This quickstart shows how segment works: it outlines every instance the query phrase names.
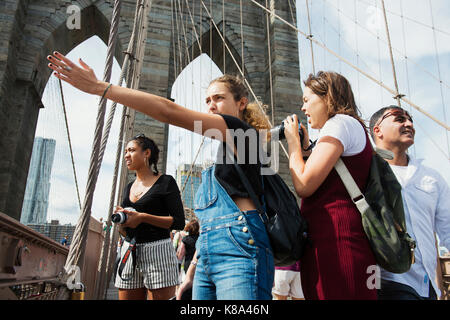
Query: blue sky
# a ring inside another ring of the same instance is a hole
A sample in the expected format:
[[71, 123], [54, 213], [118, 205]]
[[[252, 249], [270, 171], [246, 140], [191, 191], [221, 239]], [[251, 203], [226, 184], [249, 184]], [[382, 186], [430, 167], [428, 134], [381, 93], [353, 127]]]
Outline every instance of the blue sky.
[[[391, 37], [394, 49], [394, 56], [400, 92], [422, 108], [443, 121], [445, 110], [448, 124], [449, 113], [447, 106], [450, 99], [450, 76], [448, 72], [450, 61], [450, 37], [447, 23], [450, 16], [450, 7], [447, 0], [391, 0], [386, 2]], [[312, 33], [317, 41], [325, 42], [329, 48], [392, 88], [394, 84], [383, 18], [379, 2], [374, 0], [310, 0], [310, 8]], [[43, 97], [45, 108], [41, 110], [36, 135], [56, 138], [57, 144], [54, 167], [52, 174], [50, 201], [48, 219], [59, 219], [61, 223], [76, 223], [79, 212], [61, 108], [56, 78], [51, 77]], [[81, 196], [84, 196], [98, 102], [99, 98], [79, 92], [63, 84], [70, 129]], [[391, 94], [346, 65], [319, 47], [314, 45], [315, 70], [333, 70], [341, 73], [349, 79], [352, 84], [358, 104], [365, 119], [382, 106], [396, 103]], [[438, 170], [450, 184], [450, 172], [449, 147], [445, 129], [415, 110], [411, 109], [416, 126], [416, 143], [411, 153], [418, 158], [424, 158], [425, 164]], [[203, 56], [198, 59], [191, 68], [186, 68], [175, 83], [172, 95], [180, 104], [200, 110], [205, 110], [204, 92], [210, 80], [220, 75], [220, 71]], [[92, 214], [95, 218], [106, 217], [111, 189], [111, 182], [114, 165], [121, 107], [118, 107], [95, 193]], [[177, 163], [191, 161], [201, 140], [200, 136], [190, 136], [184, 131], [170, 129], [170, 139], [168, 173], [173, 174]], [[94, 70], [98, 77], [102, 77], [106, 53], [106, 45], [97, 37], [92, 37], [70, 52], [68, 56], [74, 60], [82, 57]], [[300, 77], [302, 81], [312, 72], [312, 66], [309, 41], [299, 35]], [[308, 27], [305, 1], [297, 0], [298, 28], [308, 34]], [[209, 142], [197, 162], [202, 163], [215, 154]], [[120, 69], [115, 61], [112, 82], [117, 83]], [[192, 86], [192, 74], [195, 79], [201, 79], [201, 83], [194, 81], [192, 89], [178, 90]], [[436, 30], [444, 30], [434, 32], [430, 27], [434, 23]], [[399, 17], [402, 13], [407, 18], [403, 20]], [[439, 80], [442, 80], [442, 95]], [[407, 104], [402, 105], [409, 110]], [[318, 133], [313, 131], [312, 137]]]

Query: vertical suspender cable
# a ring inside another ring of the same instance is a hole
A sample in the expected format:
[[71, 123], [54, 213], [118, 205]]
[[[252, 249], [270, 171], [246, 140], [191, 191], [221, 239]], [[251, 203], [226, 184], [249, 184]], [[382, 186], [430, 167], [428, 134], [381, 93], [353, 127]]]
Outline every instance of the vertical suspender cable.
[[[357, 8], [357, 4], [356, 0], [354, 0], [354, 9], [355, 29], [355, 39], [356, 51], [357, 65], [359, 68], [360, 64], [360, 59], [358, 39], [358, 21]], [[361, 91], [360, 78], [360, 74], [361, 73], [357, 72], [358, 93], [358, 102], [360, 105], [361, 101]]]
[[399, 90], [396, 72], [392, 49], [390, 34], [389, 29], [384, 0], [381, 0], [385, 25], [386, 31], [389, 50], [394, 80], [394, 83], [396, 92], [396, 96], [393, 98], [397, 100], [397, 102], [399, 107], [401, 107], [401, 97], [404, 95], [400, 95]]
[[[98, 176], [98, 158], [106, 108], [106, 99], [101, 99], [99, 103], [94, 139], [91, 155], [90, 162], [87, 187], [82, 210], [78, 221], [65, 265], [65, 276], [69, 277], [77, 272], [76, 266], [81, 268], [83, 263], [91, 211], [93, 196]], [[111, 77], [113, 58], [117, 36], [118, 26], [120, 15], [121, 0], [116, 0], [114, 5], [113, 14], [108, 44], [106, 67], [104, 72], [103, 81], [109, 82]]]
[[[271, 47], [271, 43], [270, 36], [271, 38], [270, 28], [269, 17], [269, 13], [266, 12], [266, 29], [267, 41], [269, 69], [269, 80], [270, 94], [271, 112], [271, 116], [272, 122], [273, 124], [275, 122], [274, 117], [274, 113], [275, 113], [274, 109], [273, 92], [273, 81], [272, 68]], [[266, 8], [268, 5], [268, 0], [266, 0]]]
[[[312, 38], [313, 38], [311, 26], [311, 20], [309, 8], [309, 0], [305, 0], [306, 4], [307, 13], [308, 25], [308, 29], [309, 35], [307, 36], [308, 40], [309, 38], [311, 55], [313, 74], [315, 74], [316, 73], [315, 68], [315, 62], [314, 55]], [[266, 6], [267, 8], [267, 5]]]
[[242, 4], [242, 0], [240, 0], [240, 23], [241, 41], [241, 68], [244, 72], [244, 45], [243, 28], [243, 15]]
[[[226, 39], [225, 32], [225, 0], [222, 0], [222, 30], [223, 38]], [[225, 45], [225, 41], [224, 41], [222, 46], [223, 48], [223, 73], [226, 74], [226, 54]]]
[[[406, 36], [405, 27], [405, 21], [403, 17], [403, 0], [400, 0], [401, 19], [402, 23], [403, 44], [404, 51], [404, 55], [405, 59], [404, 58], [405, 66], [406, 77], [407, 89], [407, 93], [410, 98], [411, 96], [411, 91], [409, 77], [409, 68], [407, 56]], [[416, 144], [413, 144], [413, 149], [414, 155], [416, 158]], [[409, 106], [410, 113], [412, 114], [412, 108], [413, 107]]]
[[[436, 58], [438, 71], [440, 90], [442, 104], [444, 121], [447, 123], [447, 118], [445, 104], [444, 96], [443, 92], [442, 81], [441, 73], [440, 62], [438, 51], [436, 32], [435, 28], [433, 10], [431, 1], [429, 0], [430, 13], [431, 17], [434, 44], [435, 48]], [[446, 139], [447, 143], [448, 157], [446, 158], [450, 158], [450, 147], [448, 131], [446, 131]]]

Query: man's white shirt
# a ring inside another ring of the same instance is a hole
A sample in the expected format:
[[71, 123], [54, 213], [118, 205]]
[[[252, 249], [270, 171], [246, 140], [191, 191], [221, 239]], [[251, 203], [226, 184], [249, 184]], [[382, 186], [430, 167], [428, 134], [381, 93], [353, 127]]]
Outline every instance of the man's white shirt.
[[408, 272], [401, 274], [394, 274], [381, 269], [381, 278], [387, 280], [393, 281], [408, 285], [415, 289], [420, 296], [425, 297], [429, 297], [429, 281], [431, 280], [434, 289], [438, 297], [440, 296], [440, 291], [435, 281], [436, 276], [437, 258], [437, 252], [434, 233], [436, 232], [442, 245], [450, 249], [450, 190], [446, 182], [438, 172], [421, 164], [422, 160], [417, 160], [410, 157], [408, 166], [398, 166], [390, 165], [402, 188], [402, 193], [407, 231], [412, 238], [415, 239], [417, 246], [415, 252], [416, 261]]

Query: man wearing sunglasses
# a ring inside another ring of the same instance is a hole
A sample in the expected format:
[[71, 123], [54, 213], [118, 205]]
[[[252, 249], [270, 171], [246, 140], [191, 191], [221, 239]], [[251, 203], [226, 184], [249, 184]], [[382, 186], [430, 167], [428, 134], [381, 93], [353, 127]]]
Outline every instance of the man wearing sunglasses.
[[391, 151], [394, 159], [387, 160], [402, 187], [402, 193], [407, 230], [410, 236], [416, 240], [415, 261], [410, 270], [402, 274], [394, 274], [381, 269], [381, 288], [378, 292], [378, 298], [382, 300], [436, 300], [440, 293], [436, 280], [437, 253], [434, 234], [438, 234], [441, 244], [450, 249], [450, 190], [446, 182], [437, 171], [422, 165], [420, 160], [414, 159], [407, 152], [408, 148], [414, 144], [415, 131], [412, 119], [408, 112], [397, 106], [388, 106], [377, 111], [370, 119], [370, 133], [377, 147], [383, 149]]

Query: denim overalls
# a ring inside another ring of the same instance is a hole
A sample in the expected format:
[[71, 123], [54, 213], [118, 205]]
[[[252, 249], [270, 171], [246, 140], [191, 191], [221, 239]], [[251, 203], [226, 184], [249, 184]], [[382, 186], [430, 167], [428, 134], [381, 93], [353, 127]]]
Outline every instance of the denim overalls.
[[265, 228], [264, 222], [256, 210], [242, 212], [214, 176], [215, 165], [202, 172], [202, 182], [196, 194], [195, 201], [195, 213], [200, 223], [200, 235], [196, 243], [196, 247], [198, 255], [198, 262], [194, 279], [193, 290], [193, 300], [272, 300], [271, 292], [274, 278], [274, 262], [269, 240]]

